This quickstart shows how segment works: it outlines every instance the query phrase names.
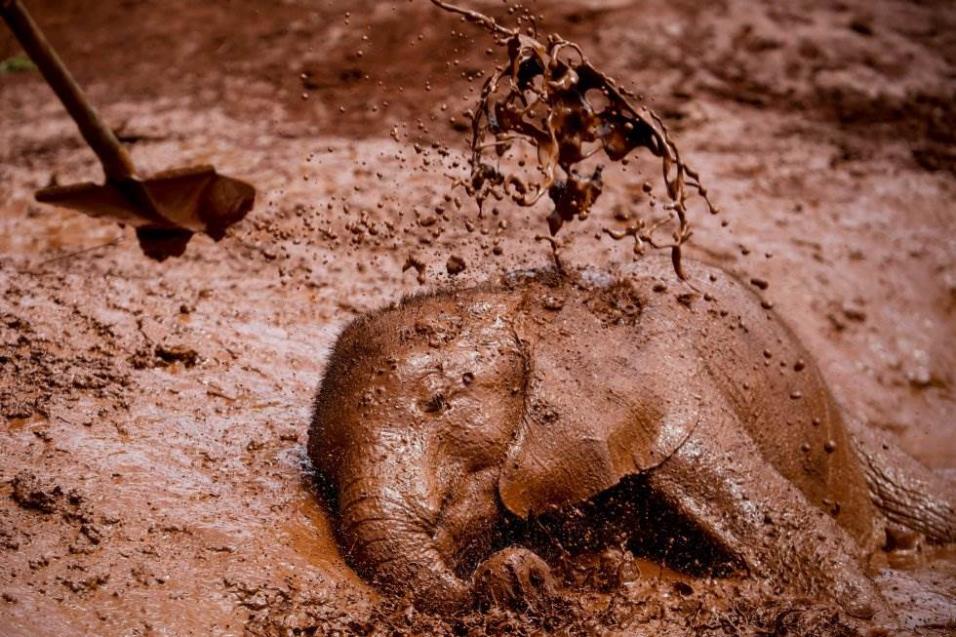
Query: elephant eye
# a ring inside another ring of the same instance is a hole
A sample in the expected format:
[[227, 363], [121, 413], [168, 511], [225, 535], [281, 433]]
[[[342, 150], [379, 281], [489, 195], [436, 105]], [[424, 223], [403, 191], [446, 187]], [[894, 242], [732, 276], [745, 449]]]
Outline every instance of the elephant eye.
[[448, 406], [445, 396], [441, 393], [437, 393], [428, 400], [422, 405], [422, 409], [427, 413], [436, 413], [445, 410]]

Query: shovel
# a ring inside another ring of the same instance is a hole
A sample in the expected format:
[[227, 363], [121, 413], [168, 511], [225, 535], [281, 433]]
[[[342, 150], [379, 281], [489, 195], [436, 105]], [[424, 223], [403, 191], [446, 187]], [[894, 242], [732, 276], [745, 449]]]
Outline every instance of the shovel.
[[147, 178], [139, 177], [130, 156], [111, 130], [104, 124], [54, 50], [19, 0], [0, 0], [0, 13], [24, 49], [39, 69], [77, 125], [83, 137], [99, 158], [106, 177], [106, 183], [102, 185], [87, 182], [73, 185], [49, 187], [35, 192], [35, 200], [79, 211], [93, 217], [106, 217], [134, 227], [142, 249], [148, 257], [161, 261], [171, 256], [181, 256], [194, 233], [204, 233], [218, 241], [224, 236], [227, 228], [242, 219], [252, 209], [256, 190], [248, 183], [218, 174], [213, 167], [206, 165], [169, 170]]

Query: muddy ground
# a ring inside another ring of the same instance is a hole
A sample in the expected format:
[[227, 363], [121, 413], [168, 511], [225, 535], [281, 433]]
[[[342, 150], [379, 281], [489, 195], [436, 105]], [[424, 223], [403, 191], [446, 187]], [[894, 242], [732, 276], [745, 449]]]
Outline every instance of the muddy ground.
[[[646, 578], [619, 596], [581, 600], [586, 611], [566, 619], [491, 615], [444, 623], [404, 608], [374, 610], [374, 594], [345, 566], [304, 453], [310, 401], [337, 330], [358, 313], [423, 288], [403, 264], [412, 253], [429, 265], [425, 287], [445, 283], [447, 257], [457, 255], [468, 267], [456, 280], [477, 280], [506, 269], [549, 265], [548, 249], [530, 238], [545, 229], [546, 205], [530, 211], [506, 205], [482, 220], [453, 179], [465, 175], [466, 116], [489, 66], [503, 55], [479, 32], [421, 1], [189, 0], [29, 0], [28, 4], [145, 172], [205, 161], [258, 186], [255, 212], [219, 244], [196, 238], [184, 258], [158, 265], [142, 258], [131, 230], [31, 202], [35, 188], [100, 177], [98, 165], [37, 73], [5, 65], [0, 78], [0, 635], [212, 635], [398, 632], [641, 634], [836, 634], [857, 629], [832, 610], [774, 596], [744, 583], [691, 581], [691, 593], [645, 566]], [[713, 218], [698, 209], [689, 253], [770, 283], [766, 295], [816, 356], [839, 401], [852, 416], [887, 433], [934, 469], [956, 471], [956, 209], [956, 5], [943, 1], [844, 0], [799, 2], [570, 0], [529, 3], [548, 29], [580, 41], [592, 59], [658, 108], [724, 212]], [[878, 581], [912, 633], [950, 635], [956, 621], [956, 559], [929, 549], [892, 569], [885, 558]], [[602, 224], [621, 224], [646, 202], [642, 184], [658, 175], [651, 162], [636, 161], [606, 173], [606, 190], [590, 221], [567, 229], [569, 262], [609, 266], [632, 258], [626, 246], [595, 236]], [[0, 60], [19, 53], [6, 32], [0, 34]], [[473, 4], [509, 19], [501, 1]]]

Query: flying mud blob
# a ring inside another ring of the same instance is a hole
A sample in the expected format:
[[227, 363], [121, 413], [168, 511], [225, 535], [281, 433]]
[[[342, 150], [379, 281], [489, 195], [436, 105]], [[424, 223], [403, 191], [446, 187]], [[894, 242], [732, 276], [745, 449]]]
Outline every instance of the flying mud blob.
[[391, 595], [410, 595], [421, 608], [450, 613], [484, 603], [528, 607], [565, 594], [560, 561], [512, 529], [550, 524], [563, 544], [611, 528], [611, 545], [650, 546], [662, 538], [687, 558], [675, 566], [764, 579], [780, 590], [835, 601], [856, 617], [884, 616], [885, 605], [865, 571], [866, 558], [882, 544], [886, 528], [915, 530], [938, 542], [956, 540], [956, 515], [940, 479], [900, 452], [869, 439], [864, 429], [850, 431], [812, 359], [790, 330], [745, 286], [721, 270], [687, 261], [687, 277], [697, 291], [677, 294], [672, 269], [667, 259], [645, 258], [614, 277], [593, 272], [515, 274], [479, 287], [421, 295], [355, 320], [338, 338], [317, 398], [309, 441], [309, 457], [330, 488], [341, 544], [356, 571]]
[[[590, 174], [581, 172], [576, 166], [602, 151], [613, 163], [624, 160], [635, 149], [644, 148], [660, 159], [669, 203], [662, 207], [664, 214], [656, 220], [639, 219], [623, 231], [604, 230], [613, 239], [633, 238], [635, 254], [642, 254], [646, 244], [658, 249], [670, 249], [675, 270], [683, 278], [680, 265], [681, 247], [692, 235], [687, 215], [687, 187], [697, 190], [712, 213], [718, 212], [709, 200], [697, 173], [684, 163], [661, 118], [645, 107], [636, 107], [629, 101], [627, 92], [589, 62], [578, 45], [552, 33], [544, 43], [519, 31], [507, 29], [485, 15], [433, 0], [435, 5], [460, 15], [491, 32], [507, 48], [509, 60], [486, 80], [472, 124], [471, 182], [467, 185], [469, 194], [475, 197], [481, 210], [486, 199], [509, 197], [520, 206], [531, 207], [548, 194], [554, 208], [547, 220], [551, 237], [556, 236], [566, 222], [586, 219], [603, 189], [602, 166], [597, 166]], [[503, 172], [500, 161], [517, 145], [529, 146], [536, 157], [539, 181], [530, 184], [518, 175]], [[658, 235], [662, 228], [671, 228], [671, 238], [662, 242]], [[494, 164], [487, 159], [492, 152]]]

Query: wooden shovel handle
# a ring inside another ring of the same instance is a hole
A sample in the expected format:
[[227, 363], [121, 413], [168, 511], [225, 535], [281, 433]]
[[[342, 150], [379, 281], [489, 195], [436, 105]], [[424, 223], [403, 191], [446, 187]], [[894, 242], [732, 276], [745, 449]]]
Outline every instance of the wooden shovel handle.
[[0, 13], [24, 49], [39, 69], [77, 125], [83, 137], [99, 158], [108, 179], [117, 182], [135, 177], [135, 168], [129, 155], [111, 130], [101, 120], [72, 76], [55, 51], [19, 0], [0, 0]]

